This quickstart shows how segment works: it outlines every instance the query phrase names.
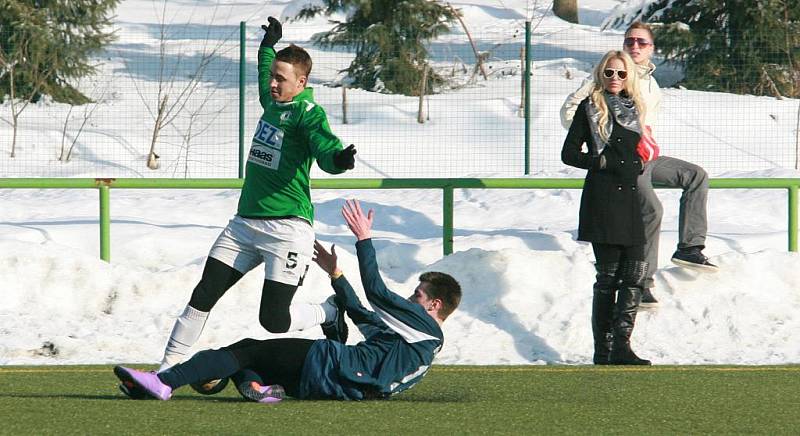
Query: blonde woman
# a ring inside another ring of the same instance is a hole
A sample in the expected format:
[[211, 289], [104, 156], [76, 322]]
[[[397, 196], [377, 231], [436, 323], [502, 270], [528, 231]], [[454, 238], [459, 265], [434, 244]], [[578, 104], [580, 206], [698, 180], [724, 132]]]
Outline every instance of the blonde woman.
[[[677, 265], [701, 271], [712, 272], [718, 269], [701, 251], [706, 247], [707, 222], [708, 175], [704, 169], [692, 163], [664, 155], [654, 141], [641, 141], [639, 145], [639, 155], [645, 163], [643, 174], [637, 179], [645, 228], [645, 258], [649, 265], [649, 269], [644, 286], [642, 306], [654, 307], [658, 302], [652, 291], [655, 286], [654, 275], [658, 266], [659, 242], [663, 211], [662, 205], [653, 188], [654, 184], [672, 188], [680, 188], [682, 192], [678, 216], [678, 245], [670, 260]], [[625, 32], [622, 46], [636, 64], [636, 70], [642, 96], [647, 112], [644, 124], [655, 130], [662, 99], [662, 92], [653, 74], [656, 68], [652, 60], [655, 49], [654, 33], [649, 25], [638, 21], [632, 23]], [[580, 102], [590, 95], [596, 82], [590, 78], [582, 83], [581, 87], [567, 97], [560, 111], [562, 125], [568, 130]]]
[[583, 188], [579, 217], [578, 240], [591, 242], [596, 260], [596, 281], [594, 285], [592, 312], [592, 324], [595, 348], [593, 360], [595, 364], [650, 365], [650, 361], [638, 357], [630, 348], [630, 340], [647, 270], [644, 251], [644, 227], [636, 178], [642, 173], [643, 164], [636, 151], [641, 135], [645, 110], [640, 94], [635, 64], [629, 55], [621, 51], [610, 51], [599, 62], [593, 73], [595, 85], [590, 96], [583, 100], [578, 107], [562, 149], [562, 160], [565, 164], [588, 170]]

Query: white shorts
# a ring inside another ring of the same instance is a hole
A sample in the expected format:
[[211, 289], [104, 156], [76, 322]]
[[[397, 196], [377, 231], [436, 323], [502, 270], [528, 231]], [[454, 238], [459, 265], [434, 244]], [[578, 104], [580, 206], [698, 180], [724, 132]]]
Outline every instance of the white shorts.
[[209, 256], [218, 260], [244, 274], [248, 272], [263, 262], [265, 266], [265, 279], [292, 285], [300, 285], [310, 265], [313, 253], [314, 232], [310, 222], [298, 217], [274, 219], [253, 219], [243, 218], [238, 215], [231, 219], [210, 250]]

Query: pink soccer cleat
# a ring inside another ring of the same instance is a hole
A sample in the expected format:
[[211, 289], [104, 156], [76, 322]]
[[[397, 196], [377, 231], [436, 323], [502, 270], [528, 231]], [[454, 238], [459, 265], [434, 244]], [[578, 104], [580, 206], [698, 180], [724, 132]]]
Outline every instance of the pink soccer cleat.
[[161, 381], [155, 373], [139, 371], [134, 369], [120, 366], [114, 366], [114, 374], [118, 377], [122, 384], [130, 389], [138, 388], [154, 398], [165, 401], [170, 399], [172, 395], [172, 388]]

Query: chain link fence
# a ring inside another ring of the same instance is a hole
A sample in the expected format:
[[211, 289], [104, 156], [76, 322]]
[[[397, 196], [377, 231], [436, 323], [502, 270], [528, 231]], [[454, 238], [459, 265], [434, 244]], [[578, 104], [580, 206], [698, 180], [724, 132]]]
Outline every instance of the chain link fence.
[[[236, 24], [177, 25], [137, 24], [135, 31], [126, 31], [96, 59], [98, 73], [72, 84], [93, 100], [89, 104], [74, 106], [43, 97], [26, 104], [26, 98], [6, 98], [0, 108], [0, 177], [115, 177], [236, 178], [239, 170], [240, 25]], [[392, 95], [343, 86], [343, 73], [355, 56], [350, 51], [312, 47], [303, 36], [312, 33], [302, 21], [287, 24], [291, 29], [277, 47], [294, 42], [308, 49], [315, 63], [310, 80], [317, 102], [325, 108], [333, 131], [347, 144], [357, 145], [357, 167], [345, 177], [512, 177], [524, 175], [526, 142], [523, 98], [525, 15], [507, 9], [503, 26], [469, 29], [454, 27], [452, 33], [429, 44], [432, 72], [445, 81], [432, 95]], [[671, 87], [680, 77], [679, 69], [659, 64], [655, 76], [662, 85], [664, 98], [655, 135], [663, 154], [695, 162], [714, 175], [771, 168], [797, 168], [799, 100], [693, 91]], [[531, 38], [530, 174], [556, 176], [566, 170], [560, 159], [560, 148], [566, 133], [559, 120], [559, 108], [568, 94], [578, 88], [605, 51], [621, 47], [622, 33], [585, 26], [550, 25], [535, 21]], [[244, 152], [262, 110], [258, 102], [256, 56], [262, 32], [257, 24], [248, 23], [245, 33]], [[316, 168], [313, 175], [325, 176]]]

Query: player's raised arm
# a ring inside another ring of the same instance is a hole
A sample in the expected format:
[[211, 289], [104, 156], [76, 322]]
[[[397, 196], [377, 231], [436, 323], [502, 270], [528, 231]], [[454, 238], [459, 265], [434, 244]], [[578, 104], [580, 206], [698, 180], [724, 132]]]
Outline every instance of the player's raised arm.
[[270, 91], [271, 67], [275, 57], [274, 45], [282, 38], [282, 26], [280, 22], [273, 17], [269, 17], [268, 20], [269, 25], [262, 25], [261, 27], [265, 32], [258, 51], [258, 71], [259, 99], [261, 106], [265, 108], [267, 104], [271, 101]]
[[314, 254], [313, 261], [324, 271], [329, 275], [334, 292], [344, 301], [344, 306], [348, 316], [357, 324], [365, 337], [368, 336], [363, 329], [363, 325], [369, 325], [381, 328], [386, 326], [375, 313], [368, 310], [363, 306], [341, 270], [337, 266], [338, 258], [335, 251], [335, 245], [331, 245], [331, 250], [329, 253], [320, 242], [315, 240], [314, 245]]

